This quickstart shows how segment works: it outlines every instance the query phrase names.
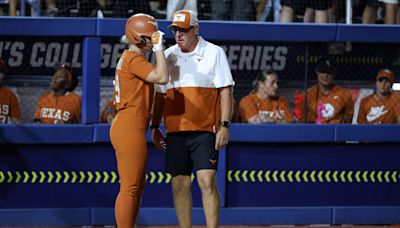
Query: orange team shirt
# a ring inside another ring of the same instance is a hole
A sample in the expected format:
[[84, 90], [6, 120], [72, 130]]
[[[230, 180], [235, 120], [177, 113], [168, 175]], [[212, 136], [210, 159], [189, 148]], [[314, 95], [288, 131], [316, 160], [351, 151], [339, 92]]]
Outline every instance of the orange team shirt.
[[258, 114], [262, 114], [267, 116], [269, 118], [275, 120], [284, 119], [286, 123], [291, 123], [293, 120], [291, 112], [290, 112], [288, 103], [283, 96], [279, 96], [278, 99], [273, 99], [269, 98], [263, 99], [258, 97], [256, 93], [252, 93], [244, 97], [240, 102], [240, 110], [241, 122], [246, 123], [248, 119]]
[[307, 123], [316, 123], [318, 104], [323, 104], [323, 108], [321, 112], [321, 123], [325, 124], [330, 123], [336, 124], [337, 123], [345, 123], [345, 118], [351, 121], [354, 111], [354, 106], [351, 93], [346, 89], [342, 87], [335, 85], [330, 92], [326, 95], [319, 91], [318, 85], [314, 85], [307, 90]]
[[397, 122], [400, 117], [400, 106], [399, 108], [400, 101], [399, 97], [392, 93], [386, 99], [382, 100], [378, 100], [375, 98], [375, 94], [373, 94], [363, 98], [360, 105], [357, 123], [361, 124], [394, 124], [399, 122]]
[[115, 115], [116, 109], [115, 111], [114, 101], [112, 100], [108, 100], [101, 114], [100, 122], [103, 123], [108, 123], [108, 120], [109, 116], [110, 116], [114, 117]]
[[207, 41], [200, 37], [194, 52], [182, 53], [177, 44], [167, 49], [165, 52], [169, 70], [169, 82], [165, 85], [158, 87], [162, 93], [166, 94], [164, 110], [164, 122], [168, 133], [184, 131], [204, 131], [213, 132], [218, 130], [219, 125], [218, 123], [221, 117], [221, 100], [219, 88], [233, 86], [234, 82], [230, 70], [228, 60], [224, 51], [222, 48]]
[[11, 118], [20, 118], [21, 114], [20, 113], [20, 109], [17, 97], [16, 96], [10, 89], [2, 87], [0, 87], [0, 123], [11, 123]]
[[81, 97], [73, 92], [67, 92], [65, 95], [57, 97], [53, 95], [53, 92], [49, 92], [44, 94], [39, 97], [37, 106], [34, 118], [39, 119], [42, 124], [53, 124], [58, 122], [56, 121], [62, 121], [66, 123], [80, 123], [81, 107]]
[[129, 112], [133, 115], [145, 116], [146, 118], [150, 118], [150, 113], [151, 111], [154, 93], [154, 87], [153, 83], [146, 82], [145, 80], [150, 73], [154, 70], [154, 68], [145, 57], [135, 52], [125, 50], [122, 55], [118, 63], [115, 76], [114, 99], [115, 108], [117, 112], [123, 109], [130, 108]]

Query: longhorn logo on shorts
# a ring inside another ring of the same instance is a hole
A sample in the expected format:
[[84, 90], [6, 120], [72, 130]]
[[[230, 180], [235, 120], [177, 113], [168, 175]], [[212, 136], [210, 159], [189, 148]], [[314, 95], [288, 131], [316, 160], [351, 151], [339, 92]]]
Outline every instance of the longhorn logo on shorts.
[[209, 159], [210, 163], [214, 166], [216, 165], [218, 160]]

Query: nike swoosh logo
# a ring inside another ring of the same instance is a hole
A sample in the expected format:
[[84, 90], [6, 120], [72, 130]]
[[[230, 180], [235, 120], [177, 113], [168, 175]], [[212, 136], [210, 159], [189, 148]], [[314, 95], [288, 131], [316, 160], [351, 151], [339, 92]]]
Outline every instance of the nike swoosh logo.
[[374, 114], [368, 114], [367, 117], [368, 122], [371, 122], [377, 119], [381, 116], [387, 113], [388, 111], [386, 110], [384, 111], [382, 113], [382, 111], [378, 113]]

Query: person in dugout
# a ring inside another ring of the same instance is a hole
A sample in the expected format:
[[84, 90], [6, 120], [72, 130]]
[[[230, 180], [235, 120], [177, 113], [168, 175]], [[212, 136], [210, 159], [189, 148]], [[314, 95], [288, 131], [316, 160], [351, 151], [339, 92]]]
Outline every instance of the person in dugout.
[[77, 77], [69, 66], [62, 64], [55, 68], [56, 69], [50, 84], [51, 92], [45, 93], [39, 97], [33, 121], [34, 123], [49, 124], [73, 124], [80, 123], [81, 107], [81, 97], [74, 92], [73, 92], [78, 83]]
[[395, 75], [393, 71], [389, 69], [382, 69], [377, 72], [376, 78], [376, 89], [375, 93], [363, 98], [361, 101], [357, 120], [358, 124], [396, 124], [400, 123], [400, 106], [399, 108], [400, 100], [398, 94], [393, 93], [392, 86], [395, 81]]
[[17, 97], [12, 90], [9, 89], [1, 85], [5, 76], [6, 68], [6, 63], [4, 59], [0, 58], [0, 124], [15, 123], [19, 123], [19, 120], [21, 116], [19, 103]]
[[107, 123], [111, 124], [115, 117], [116, 113], [116, 112], [113, 99], [109, 99], [111, 100], [108, 100], [103, 109], [100, 116], [100, 123]]
[[275, 71], [267, 70], [259, 73], [253, 83], [254, 89], [250, 94], [242, 98], [239, 105], [240, 115], [240, 119], [242, 123], [293, 123], [293, 118], [287, 101], [284, 96], [279, 96], [278, 91], [278, 82], [279, 80], [278, 75]]
[[304, 103], [306, 100], [306, 108], [305, 115], [307, 123], [326, 124], [330, 124], [351, 123], [354, 111], [354, 105], [351, 94], [349, 90], [334, 83], [334, 79], [336, 72], [336, 63], [334, 57], [328, 56], [320, 58], [315, 69], [317, 75], [318, 83], [307, 89], [306, 96], [302, 101], [300, 107], [304, 107]]
[[[120, 58], [116, 68], [114, 83], [114, 102], [117, 113], [112, 123], [110, 131], [110, 137], [116, 156], [118, 172], [120, 179], [120, 189], [115, 204], [115, 215], [118, 228], [131, 228], [135, 226], [137, 216], [139, 211], [142, 195], [145, 187], [147, 159], [147, 149], [146, 132], [148, 128], [153, 103], [154, 83], [165, 84], [168, 82], [168, 70], [166, 61], [163, 50], [163, 37], [164, 33], [158, 30], [157, 22], [154, 17], [146, 14], [136, 14], [128, 18], [125, 27], [125, 36], [122, 37], [121, 41], [129, 46], [125, 49]], [[156, 62], [155, 68], [146, 58], [145, 54], [151, 51], [155, 52]]]

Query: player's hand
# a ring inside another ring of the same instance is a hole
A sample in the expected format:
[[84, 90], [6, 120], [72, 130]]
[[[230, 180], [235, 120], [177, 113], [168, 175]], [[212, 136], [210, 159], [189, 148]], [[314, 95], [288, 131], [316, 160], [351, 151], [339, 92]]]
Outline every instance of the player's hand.
[[152, 141], [155, 147], [160, 150], [165, 150], [166, 148], [166, 141], [164, 135], [159, 128], [155, 128], [151, 130], [152, 132]]
[[151, 38], [153, 46], [152, 50], [154, 51], [152, 52], [163, 51], [163, 41], [164, 33], [161, 31], [157, 31], [152, 34]]
[[228, 144], [229, 140], [229, 128], [221, 126], [220, 127], [217, 133], [216, 134], [216, 139], [215, 148], [216, 150], [220, 150], [220, 149]]

